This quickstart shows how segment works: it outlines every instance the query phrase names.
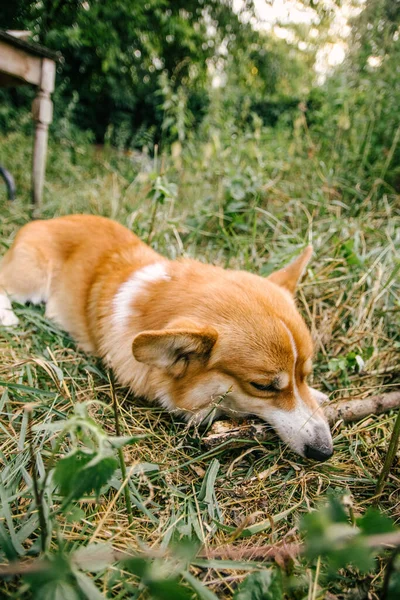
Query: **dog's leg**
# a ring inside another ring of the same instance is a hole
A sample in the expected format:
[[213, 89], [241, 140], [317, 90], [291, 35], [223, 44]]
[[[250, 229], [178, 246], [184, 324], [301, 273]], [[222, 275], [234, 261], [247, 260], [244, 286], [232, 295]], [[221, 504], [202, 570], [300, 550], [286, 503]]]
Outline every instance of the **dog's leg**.
[[13, 326], [17, 325], [19, 321], [18, 318], [13, 311], [10, 300], [7, 294], [0, 292], [0, 325], [7, 326]]
[[49, 293], [49, 286], [50, 278], [48, 270], [36, 248], [23, 243], [17, 240], [9, 251], [5, 255], [0, 265], [0, 325], [7, 326], [14, 326], [18, 324], [18, 319], [12, 309], [11, 301], [13, 300], [23, 304], [27, 302], [31, 302], [36, 304], [47, 301]]

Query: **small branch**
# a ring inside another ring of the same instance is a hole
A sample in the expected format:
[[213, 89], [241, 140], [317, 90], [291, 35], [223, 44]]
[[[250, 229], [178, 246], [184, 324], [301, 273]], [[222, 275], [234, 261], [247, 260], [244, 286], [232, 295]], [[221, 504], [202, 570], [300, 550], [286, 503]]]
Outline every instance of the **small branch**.
[[[246, 544], [225, 545], [218, 548], [203, 549], [196, 557], [205, 559], [236, 560], [244, 559], [248, 560], [275, 561], [279, 564], [283, 564], [303, 554], [306, 548], [304, 544], [295, 542], [263, 545], [256, 547], [251, 547], [247, 541]], [[47, 560], [37, 559], [26, 561], [17, 561], [0, 566], [0, 576], [21, 575], [43, 571], [52, 567], [52, 563]], [[153, 548], [141, 553], [118, 550], [105, 544], [105, 548], [101, 559], [107, 558], [108, 564], [113, 564], [119, 561], [137, 557], [156, 558], [171, 558], [171, 553], [167, 550], [155, 549]], [[362, 542], [368, 548], [377, 549], [400, 548], [400, 531], [378, 534], [365, 537]], [[72, 560], [78, 567], [84, 565], [81, 549], [76, 552], [72, 554]]]
[[[251, 560], [274, 561], [281, 565], [297, 557], [305, 552], [305, 545], [301, 543], [292, 542], [294, 543], [284, 543], [263, 545], [252, 547], [247, 544], [231, 545], [226, 545], [215, 549], [211, 548], [202, 552], [199, 557], [209, 559], [232, 560]], [[371, 549], [388, 548], [396, 548], [400, 547], [400, 531], [388, 533], [373, 535], [365, 537], [363, 542], [366, 547]]]
[[274, 561], [281, 565], [295, 558], [304, 552], [304, 545], [299, 543], [285, 543], [281, 544], [271, 544], [259, 546], [226, 545], [216, 549], [209, 549], [198, 556], [208, 559], [233, 560], [251, 560]]
[[35, 559], [28, 562], [17, 561], [4, 565], [0, 565], [0, 577], [7, 577], [15, 575], [23, 575], [32, 573], [36, 573], [40, 572], [45, 571], [50, 568], [51, 564], [49, 561], [41, 559]]
[[391, 548], [400, 547], [400, 530], [392, 532], [381, 534], [377, 534], [369, 536], [365, 539], [365, 545], [370, 548]]
[[378, 415], [400, 407], [400, 389], [395, 391], [370, 397], [365, 399], [343, 400], [324, 407], [324, 411], [331, 425], [340, 419], [345, 423], [356, 422], [372, 414]]
[[[32, 560], [14, 561], [7, 564], [0, 564], [0, 577], [6, 577], [14, 575], [22, 575], [41, 572], [51, 569], [53, 566], [51, 560], [37, 558]], [[116, 549], [107, 545], [102, 555], [102, 560], [106, 559], [110, 565], [120, 561], [129, 559], [138, 555], [127, 552]], [[84, 568], [86, 559], [79, 557], [79, 554], [86, 551], [88, 548], [82, 548], [71, 554], [72, 563], [79, 568]], [[158, 557], [156, 553], [154, 557]], [[91, 559], [91, 563], [93, 563], [93, 559]]]
[[[400, 407], [400, 389], [389, 393], [373, 396], [364, 399], [344, 400], [325, 406], [324, 411], [331, 426], [338, 421], [345, 423], [356, 422], [372, 414], [378, 415]], [[232, 422], [224, 421], [219, 421], [215, 422], [206, 436], [202, 438], [203, 444], [208, 448], [213, 448], [227, 442], [232, 443], [232, 445], [239, 445], [248, 440], [254, 440], [263, 441], [269, 438], [270, 430], [269, 426], [263, 423], [249, 420], [235, 426]]]

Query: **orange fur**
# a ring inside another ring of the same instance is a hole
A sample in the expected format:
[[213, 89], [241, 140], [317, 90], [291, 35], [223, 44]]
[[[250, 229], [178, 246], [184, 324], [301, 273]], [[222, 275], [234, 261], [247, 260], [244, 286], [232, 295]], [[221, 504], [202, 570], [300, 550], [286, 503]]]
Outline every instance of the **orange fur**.
[[[220, 411], [238, 415], [255, 414], [269, 421], [291, 447], [301, 454], [312, 455], [305, 447], [315, 448], [320, 460], [331, 455], [331, 439], [323, 413], [306, 381], [313, 350], [311, 336], [295, 305], [292, 295], [311, 254], [310, 246], [292, 264], [266, 278], [241, 271], [233, 271], [187, 259], [170, 262], [155, 252], [124, 227], [108, 219], [86, 215], [75, 215], [44, 221], [35, 221], [22, 228], [2, 262], [0, 270], [0, 320], [7, 324], [12, 313], [6, 296], [19, 301], [47, 302], [46, 314], [72, 335], [84, 350], [98, 354], [114, 369], [120, 381], [138, 395], [160, 400], [169, 410], [177, 410], [199, 422]], [[253, 383], [282, 389], [258, 389]]]

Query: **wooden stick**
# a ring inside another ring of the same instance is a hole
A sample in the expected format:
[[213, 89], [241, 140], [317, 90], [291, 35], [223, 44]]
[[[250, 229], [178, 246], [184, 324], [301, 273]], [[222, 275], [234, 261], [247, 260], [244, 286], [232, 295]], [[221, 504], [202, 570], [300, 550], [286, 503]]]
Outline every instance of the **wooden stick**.
[[[203, 557], [209, 559], [234, 560], [252, 560], [275, 561], [281, 564], [296, 557], [304, 552], [305, 548], [304, 544], [295, 542], [287, 543], [267, 544], [269, 545], [251, 546], [247, 541], [245, 544], [225, 545], [218, 548], [211, 548], [202, 551], [199, 557]], [[363, 542], [367, 548], [386, 548], [395, 548], [400, 546], [400, 531], [373, 535], [365, 537]]]
[[[325, 406], [324, 411], [330, 424], [333, 425], [339, 421], [343, 423], [349, 423], [359, 421], [371, 414], [378, 415], [400, 407], [400, 389], [395, 391], [362, 399], [347, 399]], [[223, 443], [232, 443], [232, 445], [239, 445], [248, 440], [255, 440], [262, 441], [266, 440], [269, 436], [270, 429], [268, 425], [255, 421], [249, 420], [239, 424], [227, 421], [218, 421], [214, 423], [208, 433], [202, 440], [203, 444], [208, 448], [213, 448]]]
[[359, 400], [343, 400], [325, 407], [324, 411], [331, 425], [341, 420], [345, 423], [355, 422], [360, 420], [371, 414], [378, 415], [400, 407], [400, 389], [395, 391]]
[[[230, 560], [248, 560], [275, 561], [280, 564], [293, 559], [304, 552], [305, 548], [304, 544], [295, 542], [271, 544], [256, 546], [252, 546], [247, 542], [233, 545], [229, 544], [216, 548], [204, 549], [198, 554], [198, 558]], [[43, 571], [52, 568], [52, 563], [46, 559], [34, 559], [27, 561], [17, 561], [0, 565], [0, 577], [7, 577], [13, 575], [21, 575]], [[130, 553], [118, 550], [107, 544], [99, 544], [99, 550], [105, 547], [102, 551], [102, 561], [106, 561], [110, 565], [116, 562], [138, 556], [150, 558], [167, 558], [172, 556], [168, 551], [158, 551], [153, 549], [141, 554], [135, 553]], [[363, 541], [364, 545], [368, 548], [393, 548], [400, 547], [400, 531], [366, 536]], [[87, 570], [92, 570], [82, 562], [82, 557], [75, 562], [73, 553], [72, 559], [75, 564]], [[92, 552], [87, 548], [74, 554], [88, 554]], [[93, 565], [93, 557], [89, 563]]]

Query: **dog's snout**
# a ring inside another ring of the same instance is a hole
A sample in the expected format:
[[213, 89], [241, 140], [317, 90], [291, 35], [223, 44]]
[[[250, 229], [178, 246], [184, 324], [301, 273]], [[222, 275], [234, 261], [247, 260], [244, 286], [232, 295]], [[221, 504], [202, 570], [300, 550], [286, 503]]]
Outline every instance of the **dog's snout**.
[[305, 457], [316, 461], [323, 462], [329, 459], [333, 454], [333, 447], [325, 447], [317, 446], [306, 444], [304, 449], [304, 453]]
[[321, 462], [328, 460], [333, 455], [333, 444], [330, 430], [327, 423], [318, 422], [313, 429], [313, 434], [310, 440], [305, 440], [304, 451], [303, 449], [304, 456], [310, 459]]

